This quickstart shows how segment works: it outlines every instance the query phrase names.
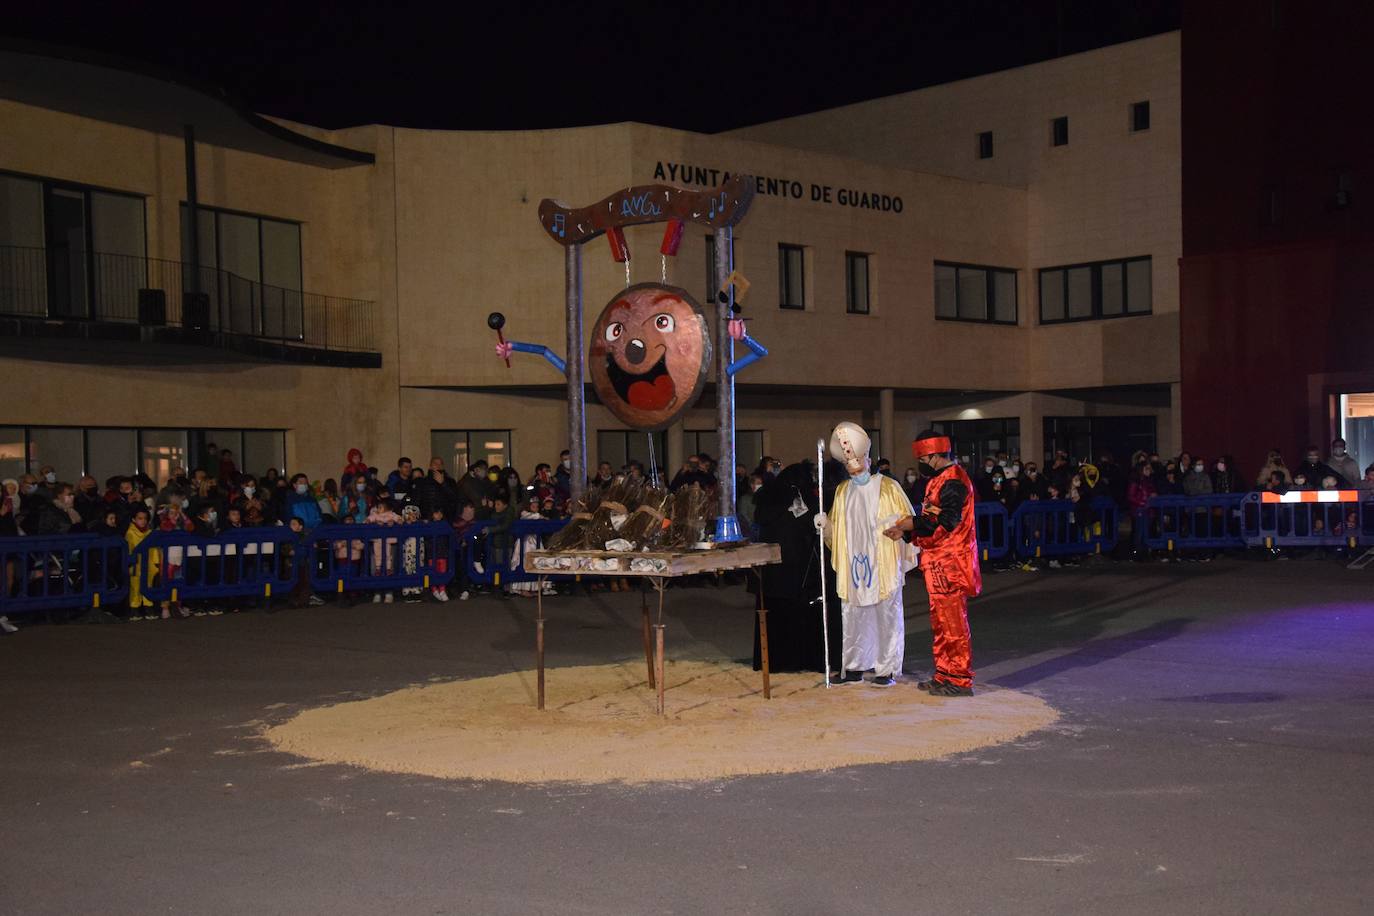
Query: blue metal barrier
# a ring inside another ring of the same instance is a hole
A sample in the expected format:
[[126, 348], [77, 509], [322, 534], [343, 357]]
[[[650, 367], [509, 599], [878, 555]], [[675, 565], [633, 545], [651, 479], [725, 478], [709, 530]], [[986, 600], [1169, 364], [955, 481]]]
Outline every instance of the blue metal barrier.
[[1374, 539], [1365, 533], [1370, 523], [1364, 516], [1374, 511], [1374, 505], [1360, 500], [1358, 496], [1350, 501], [1320, 502], [1272, 502], [1265, 499], [1267, 493], [1246, 493], [1242, 502], [1242, 533], [1246, 545], [1268, 547], [1355, 547], [1358, 543], [1374, 544]]
[[285, 526], [228, 529], [212, 539], [182, 531], [154, 531], [130, 555], [131, 576], [135, 577], [139, 593], [154, 601], [183, 601], [212, 598], [285, 595], [297, 582], [297, 536]]
[[560, 530], [567, 524], [567, 520], [515, 520], [506, 536], [494, 538], [489, 530], [492, 525], [490, 521], [477, 522], [463, 534], [463, 555], [467, 579], [473, 583], [496, 586], [534, 581], [538, 576], [524, 572], [523, 563], [527, 537], [534, 537], [540, 544], [544, 538]]
[[1011, 534], [1012, 530], [1011, 517], [1000, 502], [980, 502], [975, 504], [975, 530], [980, 559], [984, 562], [1001, 560], [1007, 556], [1011, 548]]
[[1157, 550], [1219, 550], [1244, 548], [1246, 544], [1242, 522], [1242, 503], [1247, 494], [1233, 493], [1193, 496], [1155, 496], [1150, 499], [1146, 508], [1134, 515], [1133, 542], [1138, 545]]
[[1022, 503], [1012, 515], [1013, 533], [1013, 549], [1019, 558], [1078, 556], [1106, 553], [1115, 549], [1118, 538], [1119, 509], [1110, 497], [1100, 496], [1091, 500], [1088, 518], [1077, 518], [1075, 503], [1069, 500], [1031, 500]]
[[457, 575], [459, 539], [451, 525], [443, 522], [424, 522], [404, 525], [322, 525], [308, 533], [297, 555], [301, 563], [308, 564], [310, 582], [315, 589], [325, 591], [386, 590], [447, 585]]
[[128, 549], [123, 538], [79, 534], [75, 535], [13, 537], [0, 539], [0, 615], [64, 608], [97, 608], [120, 602], [127, 592]]

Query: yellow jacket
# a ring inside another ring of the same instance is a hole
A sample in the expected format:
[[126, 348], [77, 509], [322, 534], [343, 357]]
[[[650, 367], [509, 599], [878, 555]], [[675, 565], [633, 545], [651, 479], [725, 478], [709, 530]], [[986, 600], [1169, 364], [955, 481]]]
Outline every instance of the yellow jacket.
[[[850, 481], [846, 480], [838, 486], [829, 516], [832, 567], [837, 573], [837, 592], [841, 600], [848, 600], [849, 581], [847, 540], [845, 510]], [[901, 566], [901, 543], [884, 537], [880, 531], [876, 537], [877, 569], [880, 597], [885, 600], [902, 580], [905, 571]], [[914, 510], [904, 491], [896, 481], [885, 475], [875, 475], [880, 483], [878, 506], [878, 521], [912, 515]]]

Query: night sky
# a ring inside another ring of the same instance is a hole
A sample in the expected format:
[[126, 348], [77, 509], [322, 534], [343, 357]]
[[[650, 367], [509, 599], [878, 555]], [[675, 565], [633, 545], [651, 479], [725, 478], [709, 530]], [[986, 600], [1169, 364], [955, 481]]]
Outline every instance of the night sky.
[[1024, 2], [792, 3], [682, 3], [524, 4], [417, 4], [395, 3], [304, 5], [273, 9], [267, 4], [90, 5], [50, 4], [6, 11], [0, 35], [100, 53], [165, 70], [221, 90], [259, 112], [328, 127], [376, 122], [412, 127], [455, 129], [551, 128], [632, 120], [703, 132], [713, 132], [990, 72], [1174, 29], [1180, 25], [1180, 1], [1113, 3], [1097, 0], [1028, 0]]

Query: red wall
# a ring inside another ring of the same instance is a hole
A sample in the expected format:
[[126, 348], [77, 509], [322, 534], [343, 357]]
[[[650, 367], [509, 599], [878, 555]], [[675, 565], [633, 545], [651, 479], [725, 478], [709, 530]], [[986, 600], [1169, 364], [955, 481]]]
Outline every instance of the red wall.
[[[1291, 464], [1312, 438], [1327, 439], [1327, 403], [1311, 377], [1329, 373], [1369, 373], [1369, 389], [1374, 391], [1374, 116], [1370, 116], [1369, 35], [1374, 33], [1374, 9], [1363, 3], [1242, 2], [1185, 4], [1183, 26], [1183, 256], [1180, 267], [1181, 387], [1184, 447], [1207, 456], [1234, 453], [1244, 474], [1257, 471], [1268, 448], [1279, 447]], [[1348, 188], [1346, 205], [1337, 205], [1337, 191], [1343, 174]]]

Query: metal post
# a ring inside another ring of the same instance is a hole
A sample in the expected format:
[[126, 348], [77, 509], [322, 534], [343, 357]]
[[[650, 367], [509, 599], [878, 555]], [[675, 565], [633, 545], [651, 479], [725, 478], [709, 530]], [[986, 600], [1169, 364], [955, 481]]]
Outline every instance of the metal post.
[[187, 216], [189, 227], [189, 256], [192, 274], [189, 291], [195, 293], [201, 292], [201, 280], [200, 276], [201, 258], [199, 239], [197, 168], [196, 162], [194, 129], [192, 124], [185, 124], [184, 128]]
[[[731, 286], [723, 303], [716, 299], [716, 347], [717, 425], [719, 448], [717, 470], [719, 501], [716, 537], [717, 542], [740, 541], [739, 525], [736, 518], [735, 437], [735, 410], [733, 378], [727, 370], [733, 360], [733, 342], [728, 333], [728, 324], [734, 299], [734, 290]], [[715, 287], [717, 291], [724, 286], [733, 268], [733, 229], [727, 226], [716, 229], [714, 236]]]
[[540, 577], [537, 596], [536, 645], [537, 667], [537, 708], [542, 711], [545, 707], [545, 659], [544, 618], [542, 604], [544, 578]]
[[581, 262], [581, 244], [572, 244], [565, 247], [565, 273], [567, 328], [566, 358], [567, 362], [568, 444], [572, 464], [570, 486], [571, 501], [575, 505], [583, 498], [588, 479], [585, 441], [584, 350]]

